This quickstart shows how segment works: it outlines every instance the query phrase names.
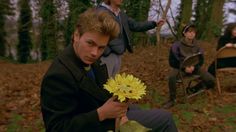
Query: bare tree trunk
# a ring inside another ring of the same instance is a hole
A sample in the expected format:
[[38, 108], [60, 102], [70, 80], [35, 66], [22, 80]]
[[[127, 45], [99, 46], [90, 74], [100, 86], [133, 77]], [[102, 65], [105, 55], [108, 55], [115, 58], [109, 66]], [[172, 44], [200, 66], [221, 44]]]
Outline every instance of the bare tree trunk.
[[[160, 60], [161, 56], [161, 52], [160, 48], [161, 50], [160, 35], [160, 31], [162, 26], [157, 26], [156, 30], [156, 34], [157, 42], [156, 41], [157, 45], [157, 55], [158, 53], [157, 60], [157, 66], [156, 64], [157, 68], [156, 67], [157, 71], [156, 69], [156, 74], [159, 78], [160, 72], [160, 66], [161, 68]], [[162, 17], [162, 19], [166, 19], [166, 16], [169, 9], [170, 8], [171, 0], [168, 0], [165, 10], [163, 10]], [[159, 0], [160, 7], [162, 8], [161, 0]]]
[[192, 15], [192, 0], [181, 0], [180, 13], [178, 17], [178, 21], [179, 21], [177, 30], [178, 38], [182, 37], [182, 33], [181, 32], [183, 27], [187, 24], [188, 24]]
[[[223, 23], [223, 6], [225, 2], [224, 0], [214, 0], [212, 4], [211, 12], [211, 16], [209, 21], [209, 25], [206, 31], [207, 33], [206, 32], [207, 38], [206, 36], [207, 40], [213, 40], [215, 37], [220, 36], [221, 32], [221, 30]], [[218, 9], [217, 10], [217, 11], [214, 10]]]
[[[172, 27], [169, 21], [169, 20], [166, 19], [166, 23], [167, 23], [170, 30], [173, 36], [177, 39], [178, 38], [177, 34]], [[173, 14], [171, 8], [171, 6], [169, 9], [171, 14], [171, 18], [172, 17], [174, 22], [174, 26], [176, 26], [176, 21], [174, 19]], [[162, 12], [164, 10], [162, 6], [161, 7]]]

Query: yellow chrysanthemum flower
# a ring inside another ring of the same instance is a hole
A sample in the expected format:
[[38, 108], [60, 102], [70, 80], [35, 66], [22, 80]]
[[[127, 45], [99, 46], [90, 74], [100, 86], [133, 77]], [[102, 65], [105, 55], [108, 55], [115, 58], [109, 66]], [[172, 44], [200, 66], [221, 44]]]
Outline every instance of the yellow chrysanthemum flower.
[[117, 74], [113, 80], [113, 78], [109, 79], [107, 83], [105, 85], [104, 83], [104, 88], [109, 91], [109, 92], [113, 94], [113, 96], [117, 96], [119, 101], [122, 102], [126, 100], [127, 99], [134, 99], [136, 100], [141, 99], [142, 96], [146, 94], [146, 87], [144, 83], [143, 83], [137, 78], [132, 75], [127, 75], [124, 73], [122, 74]]

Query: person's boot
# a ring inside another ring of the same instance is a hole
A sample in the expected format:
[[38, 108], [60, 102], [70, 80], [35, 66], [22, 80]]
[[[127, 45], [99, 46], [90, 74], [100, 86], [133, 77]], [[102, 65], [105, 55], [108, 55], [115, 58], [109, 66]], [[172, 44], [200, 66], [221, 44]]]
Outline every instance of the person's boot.
[[164, 103], [163, 107], [164, 109], [168, 109], [174, 106], [175, 104], [175, 100], [174, 99], [170, 99], [170, 100], [165, 103]]

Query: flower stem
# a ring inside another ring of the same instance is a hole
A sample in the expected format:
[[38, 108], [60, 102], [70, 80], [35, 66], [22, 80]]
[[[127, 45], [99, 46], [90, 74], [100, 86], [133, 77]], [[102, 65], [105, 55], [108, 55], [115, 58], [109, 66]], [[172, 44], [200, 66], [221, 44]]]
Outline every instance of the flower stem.
[[120, 132], [120, 127], [121, 117], [117, 117], [119, 118], [116, 118], [115, 125], [115, 132]]

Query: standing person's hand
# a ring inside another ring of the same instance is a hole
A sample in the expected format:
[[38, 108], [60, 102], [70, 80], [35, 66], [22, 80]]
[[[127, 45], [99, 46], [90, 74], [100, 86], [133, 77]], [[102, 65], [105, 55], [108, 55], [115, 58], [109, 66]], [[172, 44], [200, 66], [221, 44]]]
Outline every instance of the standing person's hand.
[[112, 97], [106, 101], [102, 106], [97, 109], [98, 114], [100, 122], [101, 121], [102, 121], [106, 119], [116, 118], [126, 116], [126, 113], [128, 108], [128, 104], [126, 103], [122, 103], [115, 101], [116, 98], [114, 97]]
[[160, 19], [160, 20], [156, 22], [157, 27], [158, 26], [160, 26], [165, 25], [163, 24], [167, 21], [164, 19]]

